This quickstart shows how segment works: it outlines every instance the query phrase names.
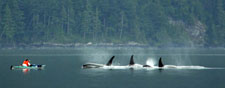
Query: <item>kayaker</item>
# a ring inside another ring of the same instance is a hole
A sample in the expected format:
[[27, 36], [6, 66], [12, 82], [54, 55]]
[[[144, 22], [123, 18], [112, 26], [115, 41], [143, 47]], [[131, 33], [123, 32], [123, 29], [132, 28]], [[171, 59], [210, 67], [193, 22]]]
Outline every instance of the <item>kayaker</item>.
[[22, 66], [30, 66], [31, 64], [30, 65], [30, 60], [26, 59], [23, 63]]

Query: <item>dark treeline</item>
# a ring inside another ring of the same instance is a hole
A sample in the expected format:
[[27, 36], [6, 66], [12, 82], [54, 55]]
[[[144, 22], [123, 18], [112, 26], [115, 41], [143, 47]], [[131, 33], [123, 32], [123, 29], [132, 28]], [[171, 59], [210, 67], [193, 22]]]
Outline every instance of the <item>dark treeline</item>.
[[[114, 43], [125, 44], [131, 41], [142, 44], [147, 44], [153, 46], [166, 46], [170, 45], [177, 46], [185, 46], [196, 45], [217, 47], [220, 46], [225, 47], [225, 0], [0, 0], [0, 44], [20, 44], [43, 43], [85, 43], [89, 42], [98, 43]], [[188, 32], [191, 31], [195, 31], [195, 27], [197, 23], [201, 24], [200, 29], [201, 36], [198, 30], [196, 36], [191, 35], [196, 32]]]

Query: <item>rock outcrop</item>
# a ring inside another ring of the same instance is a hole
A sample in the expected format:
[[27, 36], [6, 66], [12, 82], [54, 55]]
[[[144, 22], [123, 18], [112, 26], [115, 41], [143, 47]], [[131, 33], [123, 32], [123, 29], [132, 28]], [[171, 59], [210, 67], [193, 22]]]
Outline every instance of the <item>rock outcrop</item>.
[[185, 23], [184, 21], [180, 20], [174, 20], [170, 18], [169, 21], [169, 23], [175, 26], [183, 27], [188, 34], [190, 39], [191, 39], [192, 44], [196, 46], [203, 46], [205, 44], [205, 40], [206, 26], [204, 24], [197, 20], [198, 21], [196, 21], [191, 25]]

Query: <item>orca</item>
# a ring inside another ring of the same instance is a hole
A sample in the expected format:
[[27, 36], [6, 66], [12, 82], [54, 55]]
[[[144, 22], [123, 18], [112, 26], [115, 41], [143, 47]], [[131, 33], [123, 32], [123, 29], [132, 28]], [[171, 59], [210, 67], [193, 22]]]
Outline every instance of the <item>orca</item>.
[[[158, 67], [164, 67], [164, 64], [162, 62], [161, 56], [158, 63]], [[143, 65], [143, 67], [152, 67], [149, 65]]]
[[113, 60], [115, 56], [111, 57], [111, 58], [106, 65], [102, 64], [92, 63], [88, 63], [83, 65], [82, 68], [99, 68], [105, 66], [111, 66]]
[[[130, 59], [130, 61], [129, 66], [133, 66], [135, 63], [133, 58], [133, 54]], [[164, 64], [162, 63], [162, 59], [161, 56], [158, 63], [158, 67], [164, 67]], [[143, 67], [152, 67], [149, 65], [143, 65]]]
[[129, 66], [133, 66], [135, 64], [133, 58], [133, 54], [130, 59], [130, 61]]
[[143, 67], [152, 67], [149, 65], [143, 65]]
[[162, 64], [161, 56], [158, 63], [158, 67], [164, 67], [163, 62]]

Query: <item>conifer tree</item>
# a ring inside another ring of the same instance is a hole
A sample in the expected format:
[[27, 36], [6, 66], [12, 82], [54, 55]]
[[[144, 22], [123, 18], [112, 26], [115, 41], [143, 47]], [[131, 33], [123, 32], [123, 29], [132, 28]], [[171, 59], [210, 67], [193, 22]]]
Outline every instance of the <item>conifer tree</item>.
[[8, 5], [9, 4], [7, 4], [4, 9], [2, 21], [1, 25], [2, 23], [2, 30], [3, 30], [1, 34], [1, 38], [5, 37], [4, 38], [6, 39], [5, 42], [10, 43], [14, 43], [13, 39], [14, 41], [14, 36], [16, 31], [15, 30], [15, 23], [12, 17], [11, 11]]
[[86, 40], [86, 36], [87, 38], [90, 30], [91, 32], [91, 28], [92, 22], [91, 24], [92, 19], [91, 21], [92, 17], [92, 13], [93, 13], [91, 9], [91, 6], [89, 0], [86, 0], [86, 3], [85, 8], [82, 15], [81, 27], [81, 31], [83, 34], [83, 39]]
[[101, 25], [102, 27], [101, 22], [99, 18], [99, 13], [98, 8], [96, 8], [94, 17], [93, 22], [94, 26], [93, 29], [93, 41], [96, 41], [96, 38], [101, 37], [97, 35], [101, 32]]

